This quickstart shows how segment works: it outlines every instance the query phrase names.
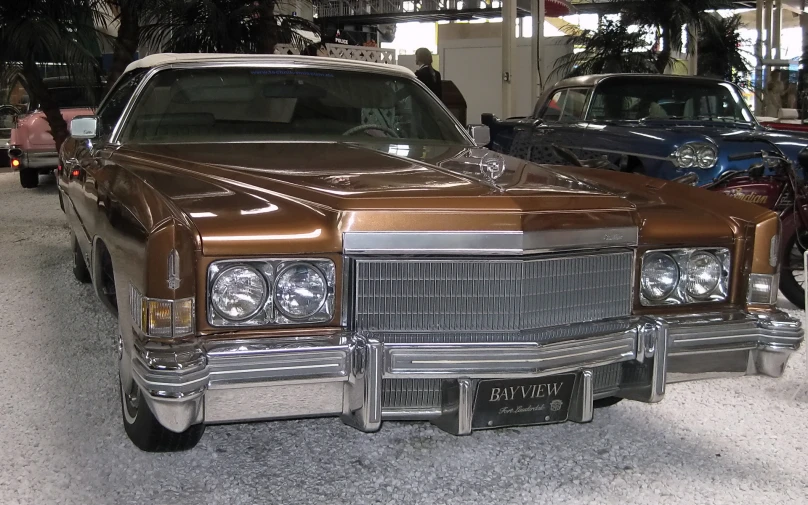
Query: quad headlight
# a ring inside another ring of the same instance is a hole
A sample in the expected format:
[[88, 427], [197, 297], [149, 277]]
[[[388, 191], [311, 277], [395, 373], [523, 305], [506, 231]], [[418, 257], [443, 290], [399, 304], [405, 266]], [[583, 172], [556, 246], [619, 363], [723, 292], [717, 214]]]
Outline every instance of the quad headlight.
[[225, 269], [216, 277], [211, 292], [211, 305], [220, 316], [231, 321], [243, 321], [255, 315], [265, 304], [268, 291], [266, 279], [254, 268], [246, 265], [235, 265]]
[[208, 270], [208, 322], [214, 326], [261, 326], [321, 323], [330, 321], [334, 314], [335, 268], [332, 261], [325, 259], [262, 259], [258, 260], [229, 260], [214, 262]]
[[718, 159], [718, 149], [713, 145], [708, 143], [698, 142], [690, 142], [682, 145], [672, 153], [671, 158], [674, 164], [678, 168], [693, 168], [708, 169], [714, 167]]
[[301, 319], [309, 317], [317, 312], [326, 300], [328, 293], [328, 283], [323, 272], [307, 263], [295, 263], [285, 267], [278, 275], [275, 286], [275, 302], [277, 309], [290, 319]]
[[728, 249], [720, 248], [716, 249], [682, 249], [649, 251], [643, 255], [640, 283], [640, 297], [642, 305], [669, 305], [721, 301], [726, 300], [729, 286], [730, 268], [730, 254]]

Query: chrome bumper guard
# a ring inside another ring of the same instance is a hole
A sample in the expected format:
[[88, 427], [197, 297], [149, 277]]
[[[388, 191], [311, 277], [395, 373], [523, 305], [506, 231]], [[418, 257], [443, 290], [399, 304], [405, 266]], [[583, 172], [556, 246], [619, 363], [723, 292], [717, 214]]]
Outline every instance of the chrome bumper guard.
[[[779, 312], [757, 315], [735, 312], [664, 319], [644, 317], [627, 320], [624, 331], [561, 341], [459, 344], [416, 344], [384, 343], [384, 335], [344, 333], [326, 337], [285, 338], [254, 341], [211, 341], [183, 350], [138, 349], [133, 362], [133, 375], [156, 417], [165, 427], [179, 432], [198, 422], [212, 423], [314, 416], [340, 416], [345, 423], [367, 432], [377, 431], [384, 417], [407, 418], [400, 412], [385, 413], [382, 408], [382, 379], [443, 378], [441, 410], [431, 421], [453, 434], [470, 434], [474, 396], [478, 379], [539, 377], [572, 372], [578, 373], [569, 415], [571, 421], [586, 422], [592, 420], [593, 404], [592, 368], [622, 362], [623, 378], [615, 396], [646, 402], [658, 402], [664, 397], [666, 383], [728, 375], [782, 375], [790, 353], [799, 348], [804, 336], [800, 321]], [[425, 418], [414, 411], [412, 418]]]

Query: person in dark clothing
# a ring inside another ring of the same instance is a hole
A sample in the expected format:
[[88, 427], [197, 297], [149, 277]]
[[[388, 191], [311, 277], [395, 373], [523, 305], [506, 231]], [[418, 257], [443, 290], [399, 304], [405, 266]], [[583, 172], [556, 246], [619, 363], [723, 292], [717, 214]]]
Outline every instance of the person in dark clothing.
[[438, 98], [442, 100], [442, 87], [441, 74], [432, 67], [433, 60], [431, 51], [426, 48], [420, 48], [415, 52], [416, 60], [416, 64], [420, 67], [415, 73], [416, 77], [428, 87]]

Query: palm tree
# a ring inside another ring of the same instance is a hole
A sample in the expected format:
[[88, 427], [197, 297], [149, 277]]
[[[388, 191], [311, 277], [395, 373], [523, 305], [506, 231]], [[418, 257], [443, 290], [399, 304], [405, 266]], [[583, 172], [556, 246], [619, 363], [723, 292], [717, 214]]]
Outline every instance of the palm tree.
[[156, 0], [91, 0], [91, 5], [94, 10], [102, 15], [105, 21], [105, 26], [111, 26], [117, 29], [115, 35], [111, 36], [107, 33], [100, 35], [110, 40], [113, 50], [112, 64], [107, 79], [107, 88], [111, 87], [123, 72], [128, 64], [133, 61], [141, 43], [141, 30], [144, 25], [159, 18], [159, 12], [160, 2]]
[[738, 31], [744, 26], [739, 15], [735, 15], [727, 18], [720, 18], [716, 20], [715, 30], [710, 30], [702, 34], [698, 41], [698, 74], [716, 77], [741, 85], [748, 85], [748, 77], [749, 69], [740, 46], [745, 42]]
[[[673, 51], [681, 52], [683, 48], [683, 31], [685, 27], [692, 27], [701, 35], [715, 29], [716, 17], [706, 11], [733, 7], [732, 0], [655, 0], [651, 2], [644, 0], [610, 0], [618, 5], [622, 14], [621, 18], [628, 24], [635, 24], [652, 28], [656, 30], [659, 47], [655, 64], [658, 72], [663, 73], [671, 64]], [[689, 51], [695, 49], [690, 46]]]
[[22, 77], [33, 99], [38, 102], [47, 120], [58, 151], [68, 134], [68, 127], [59, 110], [59, 106], [45, 84], [39, 65], [44, 62], [62, 64], [69, 77], [88, 86], [94, 84], [98, 75], [98, 42], [95, 26], [99, 20], [96, 12], [92, 9], [87, 1], [77, 0], [43, 1], [39, 0], [0, 1], [0, 70], [10, 70]]
[[177, 52], [251, 53], [268, 54], [273, 53], [280, 36], [279, 24], [274, 14], [275, 0], [157, 0], [159, 7], [159, 15], [153, 17], [153, 21], [143, 26], [141, 41], [153, 48]]
[[117, 33], [112, 42], [114, 49], [113, 60], [108, 79], [110, 87], [133, 59], [139, 47], [153, 51], [243, 53], [273, 54], [277, 43], [289, 43], [301, 49], [312, 42], [297, 34], [298, 28], [318, 34], [320, 30], [312, 23], [300, 18], [274, 15], [277, 0], [92, 0], [93, 9], [104, 14], [108, 20], [117, 26]]
[[579, 75], [598, 74], [607, 72], [630, 73], [656, 73], [655, 64], [655, 56], [648, 48], [646, 39], [648, 32], [643, 30], [630, 32], [627, 25], [605, 19], [596, 30], [580, 30], [570, 26], [564, 29], [569, 35], [567, 43], [584, 50], [564, 55], [556, 60], [552, 77], [563, 78]]

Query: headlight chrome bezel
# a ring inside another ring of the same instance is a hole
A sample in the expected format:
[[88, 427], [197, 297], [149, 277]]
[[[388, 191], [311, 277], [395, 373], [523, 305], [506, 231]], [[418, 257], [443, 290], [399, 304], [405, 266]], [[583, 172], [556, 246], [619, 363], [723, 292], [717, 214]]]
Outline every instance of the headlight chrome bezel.
[[[209, 324], [214, 327], [246, 327], [250, 328], [273, 327], [289, 325], [307, 325], [328, 323], [333, 319], [335, 310], [336, 270], [334, 262], [326, 258], [264, 258], [248, 259], [232, 259], [215, 261], [209, 265], [207, 274], [206, 297], [207, 313], [206, 317]], [[212, 302], [213, 288], [218, 276], [234, 266], [246, 266], [260, 273], [267, 287], [267, 292], [261, 308], [249, 318], [240, 320], [227, 319], [215, 309]], [[302, 263], [312, 267], [322, 275], [326, 282], [326, 297], [315, 312], [306, 317], [296, 318], [287, 316], [276, 304], [276, 284], [280, 273], [294, 265]]]
[[[696, 168], [706, 170], [715, 167], [718, 161], [718, 150], [716, 146], [708, 142], [687, 142], [678, 147], [671, 155], [671, 159], [675, 167], [682, 169], [689, 168]], [[693, 153], [689, 161], [683, 161], [684, 155], [691, 150]], [[703, 162], [702, 159], [709, 153], [708, 161]]]
[[[640, 267], [640, 287], [639, 291], [640, 301], [643, 306], [658, 306], [725, 302], [728, 297], [731, 272], [731, 254], [728, 248], [718, 248], [705, 247], [699, 248], [657, 249], [646, 251], [643, 255]], [[676, 286], [669, 295], [660, 299], [654, 299], [647, 296], [643, 289], [646, 259], [651, 255], [660, 253], [668, 256], [677, 264], [679, 272], [679, 279]], [[716, 258], [720, 266], [720, 278], [714, 289], [702, 296], [695, 296], [688, 291], [687, 287], [690, 273], [688, 265], [694, 253], [707, 253]]]

